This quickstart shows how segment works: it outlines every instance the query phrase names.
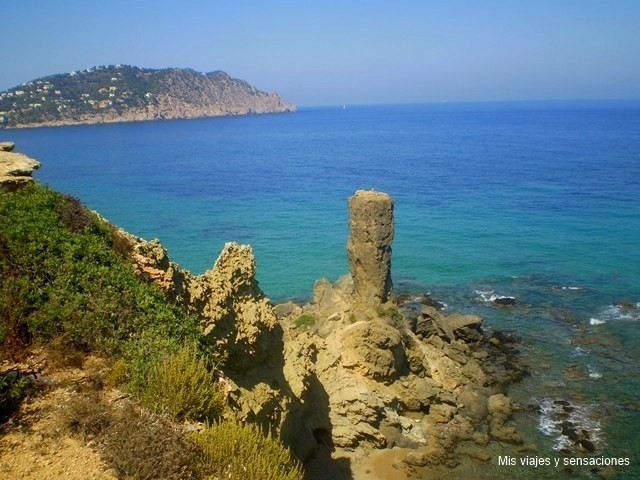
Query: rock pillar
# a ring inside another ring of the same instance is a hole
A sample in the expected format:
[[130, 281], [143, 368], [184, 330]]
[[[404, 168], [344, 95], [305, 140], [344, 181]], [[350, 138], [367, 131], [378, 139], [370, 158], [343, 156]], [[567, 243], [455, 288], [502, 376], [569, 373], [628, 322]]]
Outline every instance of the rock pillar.
[[348, 199], [349, 207], [349, 220], [350, 234], [347, 244], [347, 252], [357, 303], [374, 306], [387, 301], [392, 288], [391, 275], [391, 246], [394, 236], [393, 199], [385, 193], [374, 191], [359, 190]]

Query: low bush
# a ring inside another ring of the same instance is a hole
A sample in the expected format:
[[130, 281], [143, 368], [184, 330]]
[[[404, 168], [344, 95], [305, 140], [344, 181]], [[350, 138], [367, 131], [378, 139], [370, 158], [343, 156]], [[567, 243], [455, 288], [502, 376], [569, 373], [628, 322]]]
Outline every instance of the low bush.
[[295, 323], [296, 327], [309, 327], [314, 325], [316, 321], [316, 318], [312, 315], [308, 314], [304, 314], [299, 317], [295, 320]]
[[105, 384], [111, 387], [119, 387], [125, 384], [127, 380], [127, 362], [122, 358], [117, 358], [110, 366], [104, 378]]
[[205, 359], [193, 345], [185, 344], [174, 353], [167, 356], [153, 365], [148, 374], [146, 384], [140, 393], [140, 399], [147, 408], [158, 413], [167, 414], [178, 420], [210, 421], [216, 419], [222, 414], [225, 404], [224, 396], [219, 387], [216, 379]]
[[137, 412], [127, 409], [117, 415], [101, 440], [100, 452], [103, 458], [114, 470], [119, 478], [141, 480], [184, 480], [200, 478], [197, 474], [193, 465], [198, 457], [197, 448], [194, 443], [187, 440], [166, 420], [156, 416]]
[[394, 307], [377, 307], [376, 312], [381, 317], [390, 319], [396, 326], [400, 326], [403, 324], [404, 318], [402, 314]]
[[[18, 191], [0, 195], [0, 320], [0, 350], [11, 355], [33, 341], [47, 343], [56, 338], [63, 344], [82, 351], [97, 350], [104, 354], [120, 353], [126, 342], [139, 336], [140, 332], [153, 329], [164, 337], [195, 340], [200, 336], [195, 318], [167, 301], [155, 286], [140, 281], [136, 276], [130, 259], [113, 250], [114, 238], [113, 228], [87, 210], [75, 199], [64, 196], [34, 183]], [[118, 249], [127, 249], [119, 244]]]
[[191, 434], [191, 438], [201, 450], [196, 463], [196, 470], [203, 478], [222, 478], [252, 480], [303, 480], [301, 465], [292, 456], [289, 450], [254, 425], [248, 424], [243, 425], [232, 422], [224, 422], [218, 424], [214, 424], [203, 431]]
[[30, 383], [29, 379], [25, 376], [16, 371], [10, 371], [12, 372], [0, 373], [0, 424], [5, 421], [18, 406], [23, 398]]
[[72, 397], [62, 411], [60, 419], [63, 431], [79, 436], [86, 442], [90, 439], [104, 460], [116, 473], [118, 478], [142, 480], [160, 479], [167, 480], [198, 479], [193, 466], [198, 457], [196, 444], [188, 440], [165, 419], [151, 414], [140, 412], [132, 405], [125, 405], [121, 408], [115, 408], [104, 400], [100, 394], [96, 391]]
[[98, 392], [91, 392], [87, 394], [74, 396], [66, 403], [62, 411], [61, 418], [61, 422], [63, 429], [80, 436], [85, 442], [103, 433], [113, 422], [113, 415], [109, 407]]

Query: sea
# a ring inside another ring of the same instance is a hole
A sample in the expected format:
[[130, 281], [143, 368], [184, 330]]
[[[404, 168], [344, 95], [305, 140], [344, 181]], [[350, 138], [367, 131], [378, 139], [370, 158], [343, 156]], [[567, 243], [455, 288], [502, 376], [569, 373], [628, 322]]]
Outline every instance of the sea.
[[[324, 276], [332, 280], [348, 272], [345, 246], [348, 233], [347, 198], [359, 189], [379, 189], [394, 197], [396, 227], [392, 261], [394, 289], [398, 292], [428, 292], [449, 310], [481, 314], [487, 328], [512, 332], [521, 339], [517, 346], [531, 374], [508, 391], [520, 408], [513, 417], [533, 452], [519, 455], [562, 459], [575, 457], [628, 458], [630, 466], [617, 468], [617, 478], [640, 478], [640, 101], [559, 101], [553, 102], [498, 102], [302, 107], [297, 113], [12, 130], [1, 132], [2, 139], [16, 142], [18, 150], [43, 162], [35, 178], [55, 189], [76, 196], [119, 226], [145, 239], [159, 238], [174, 261], [198, 274], [211, 267], [226, 241], [249, 243], [255, 251], [259, 286], [275, 302], [311, 298], [314, 281]], [[475, 478], [600, 478], [588, 468], [497, 466], [497, 457], [478, 467]], [[586, 430], [596, 450], [592, 453], [575, 452], [562, 421]], [[492, 298], [513, 296], [517, 303], [509, 308], [493, 306]]]

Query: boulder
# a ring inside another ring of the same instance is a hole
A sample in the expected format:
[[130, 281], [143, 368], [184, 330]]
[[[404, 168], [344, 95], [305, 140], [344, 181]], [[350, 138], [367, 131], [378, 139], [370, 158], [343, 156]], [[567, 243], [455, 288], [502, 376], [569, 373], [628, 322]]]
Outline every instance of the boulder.
[[32, 175], [33, 171], [39, 168], [41, 163], [22, 154], [10, 152], [13, 147], [6, 147], [0, 150], [0, 190], [14, 190], [23, 186], [32, 181]]
[[477, 421], [484, 419], [488, 413], [488, 398], [484, 393], [471, 389], [466, 389], [458, 396], [458, 401], [464, 406], [462, 410], [469, 417]]
[[468, 342], [478, 342], [482, 337], [482, 329], [481, 331], [482, 318], [476, 315], [466, 315], [458, 313], [454, 313], [442, 319], [441, 323], [448, 326], [454, 333], [457, 338], [463, 339]]
[[496, 306], [511, 306], [515, 305], [516, 301], [517, 300], [513, 297], [506, 296], [504, 297], [497, 297], [492, 300], [492, 304]]
[[15, 144], [12, 142], [0, 142], [0, 151], [9, 152], [13, 151], [15, 147]]
[[482, 318], [476, 315], [468, 314], [454, 313], [444, 318], [444, 323], [448, 324], [451, 328], [455, 331], [459, 330], [463, 328], [479, 328], [482, 322]]
[[422, 451], [412, 451], [407, 454], [403, 461], [407, 464], [412, 466], [421, 467], [425, 466], [429, 463], [429, 459], [426, 453]]
[[359, 322], [349, 326], [342, 330], [339, 336], [342, 347], [342, 363], [344, 367], [354, 370], [360, 374], [378, 381], [391, 382], [409, 369], [400, 333], [392, 327], [381, 321], [373, 322]]
[[497, 394], [489, 397], [488, 404], [488, 409], [490, 424], [490, 435], [497, 440], [505, 443], [516, 444], [522, 443], [522, 438], [515, 427], [506, 424], [511, 416], [512, 412], [511, 400], [503, 394]]
[[273, 311], [277, 318], [290, 317], [299, 317], [302, 313], [302, 308], [298, 305], [293, 302], [289, 301], [289, 302], [278, 304], [274, 306]]
[[383, 192], [358, 190], [354, 195], [349, 198], [349, 223], [350, 233], [347, 244], [347, 254], [357, 302], [363, 305], [374, 306], [387, 302], [392, 288], [391, 275], [391, 246], [394, 236], [393, 199]]
[[445, 404], [436, 404], [431, 406], [429, 412], [429, 418], [432, 422], [437, 423], [446, 423], [450, 421], [453, 417], [453, 415], [457, 412], [457, 408], [451, 405]]

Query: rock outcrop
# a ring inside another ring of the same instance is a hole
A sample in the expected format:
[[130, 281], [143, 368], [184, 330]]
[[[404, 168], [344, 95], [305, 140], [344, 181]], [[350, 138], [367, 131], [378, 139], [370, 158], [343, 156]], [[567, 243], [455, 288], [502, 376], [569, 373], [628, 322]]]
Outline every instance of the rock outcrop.
[[245, 372], [269, 360], [276, 343], [281, 343], [281, 332], [277, 333], [277, 320], [269, 300], [260, 289], [255, 278], [255, 260], [251, 247], [231, 242], [226, 244], [211, 269], [200, 275], [193, 275], [170, 260], [167, 253], [158, 240], [146, 241], [119, 230], [119, 235], [123, 236], [133, 247], [133, 256], [138, 275], [146, 280], [156, 282], [169, 298], [199, 318], [203, 334], [228, 355], [230, 367], [239, 372]]
[[[332, 283], [325, 278], [315, 282], [313, 302], [300, 306], [290, 303], [275, 307], [284, 327], [286, 351], [295, 352], [293, 356], [285, 353], [285, 368], [290, 385], [300, 385], [296, 393], [312, 414], [303, 416], [300, 421], [309, 430], [326, 432], [333, 448], [342, 449], [408, 447], [414, 449], [405, 461], [411, 468], [441, 464], [456, 466], [456, 452], [485, 462], [491, 457], [482, 449], [492, 438], [502, 442], [519, 443], [518, 433], [508, 423], [511, 412], [509, 399], [501, 393], [504, 386], [521, 374], [509, 353], [509, 347], [482, 331], [482, 319], [478, 316], [443, 312], [444, 306], [427, 297], [408, 298], [403, 302], [390, 297], [390, 247], [393, 236], [393, 200], [381, 192], [360, 192], [349, 199], [351, 235], [347, 246], [352, 273]], [[310, 396], [312, 383], [315, 393]]]
[[387, 301], [392, 288], [391, 273], [391, 246], [394, 236], [393, 199], [383, 192], [359, 190], [349, 200], [349, 221], [350, 233], [347, 245], [347, 253], [357, 301], [364, 305], [378, 305]]
[[321, 278], [314, 286], [313, 301], [303, 306], [290, 302], [273, 307], [255, 281], [255, 262], [250, 247], [228, 242], [211, 270], [196, 277], [170, 261], [158, 241], [147, 242], [130, 236], [139, 275], [158, 284], [170, 298], [199, 317], [204, 335], [230, 355], [225, 368], [228, 396], [234, 418], [260, 422], [271, 427], [300, 459], [318, 463], [318, 458], [328, 458], [335, 449], [347, 454], [355, 449], [409, 447], [404, 464], [411, 468], [443, 464], [456, 466], [458, 453], [485, 462], [491, 457], [483, 449], [490, 440], [517, 444], [522, 440], [510, 423], [511, 401], [503, 394], [503, 387], [518, 376], [508, 337], [492, 337], [483, 331], [480, 316], [444, 312], [444, 306], [426, 297], [397, 300], [391, 297], [390, 260], [393, 231], [393, 200], [381, 192], [358, 192], [350, 199], [352, 231], [347, 245], [352, 272], [333, 283]]
[[41, 163], [24, 155], [13, 151], [15, 146], [12, 142], [0, 142], [0, 190], [14, 190], [27, 184], [32, 181], [32, 175], [33, 171], [39, 168]]

